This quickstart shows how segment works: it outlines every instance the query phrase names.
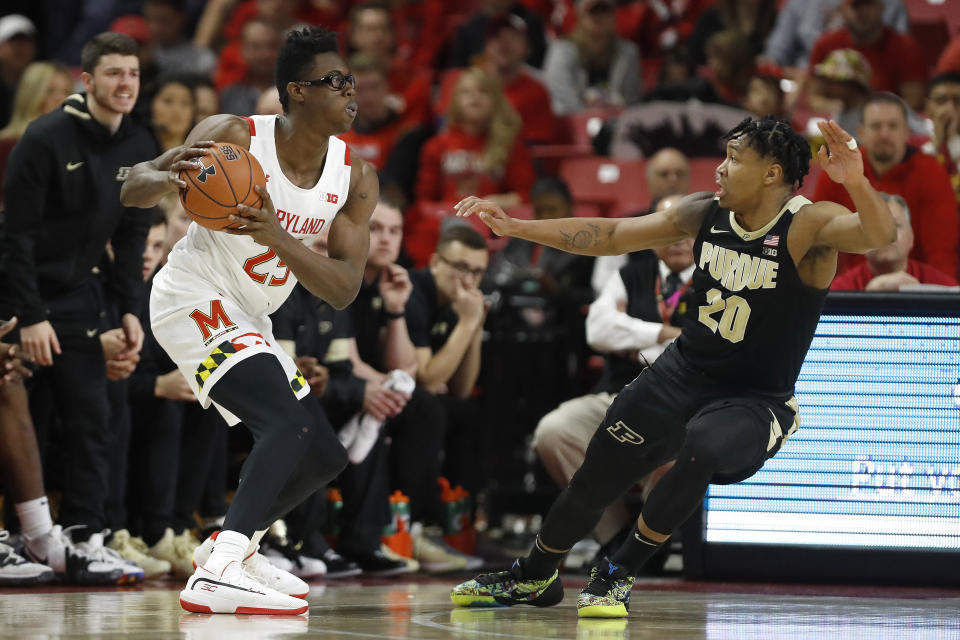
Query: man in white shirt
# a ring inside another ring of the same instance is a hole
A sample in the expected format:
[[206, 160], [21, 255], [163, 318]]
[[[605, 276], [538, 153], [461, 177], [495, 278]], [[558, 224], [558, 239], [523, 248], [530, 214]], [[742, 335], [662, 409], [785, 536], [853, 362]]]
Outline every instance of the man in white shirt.
[[[586, 449], [596, 429], [619, 390], [637, 376], [646, 364], [655, 360], [680, 333], [687, 311], [686, 299], [694, 270], [693, 239], [688, 238], [653, 252], [642, 252], [608, 278], [598, 298], [591, 304], [586, 323], [587, 342], [592, 348], [605, 354], [604, 373], [591, 393], [566, 401], [542, 418], [534, 434], [533, 446], [552, 478], [561, 486], [566, 486], [583, 461]], [[621, 500], [608, 507], [594, 530], [594, 537], [602, 545], [607, 543], [633, 519], [625, 503]], [[645, 496], [659, 476], [667, 469], [666, 465], [639, 482]], [[665, 210], [683, 196], [676, 195], [663, 198], [658, 204], [657, 211]]]

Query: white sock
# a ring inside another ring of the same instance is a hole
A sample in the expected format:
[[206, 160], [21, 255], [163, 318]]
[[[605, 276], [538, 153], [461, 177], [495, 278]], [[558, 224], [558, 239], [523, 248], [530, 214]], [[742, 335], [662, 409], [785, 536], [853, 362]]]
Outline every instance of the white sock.
[[245, 552], [251, 540], [241, 533], [235, 531], [223, 530], [218, 535], [209, 558], [204, 564], [204, 568], [213, 573], [220, 575], [227, 566], [234, 561], [241, 564], [245, 556]]
[[16, 512], [21, 523], [22, 533], [27, 540], [33, 540], [50, 532], [54, 528], [49, 508], [48, 499], [45, 495], [38, 498], [15, 504]]
[[259, 547], [259, 543], [267, 532], [267, 530], [259, 530], [254, 532], [250, 539], [250, 543], [246, 550], [244, 558], [248, 557], [257, 551]]

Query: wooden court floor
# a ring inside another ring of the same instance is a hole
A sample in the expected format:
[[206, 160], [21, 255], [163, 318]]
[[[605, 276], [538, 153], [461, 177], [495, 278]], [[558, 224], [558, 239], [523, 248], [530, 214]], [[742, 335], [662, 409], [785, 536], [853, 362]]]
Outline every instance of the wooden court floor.
[[688, 582], [678, 579], [652, 579], [639, 582], [632, 594], [631, 614], [627, 620], [577, 620], [574, 598], [584, 581], [579, 575], [565, 580], [566, 599], [553, 608], [455, 609], [446, 594], [460, 576], [445, 579], [417, 577], [404, 581], [368, 580], [317, 582], [311, 586], [309, 616], [240, 616], [188, 614], [178, 606], [179, 581], [152, 582], [137, 588], [86, 590], [52, 587], [24, 590], [0, 589], [0, 638], [26, 640], [117, 638], [216, 640], [227, 639], [262, 640], [288, 638], [396, 639], [485, 639], [540, 638], [576, 640], [710, 640], [729, 639], [798, 640], [835, 638], [845, 640], [933, 640], [960, 639], [960, 589], [887, 588], [842, 586], [736, 584]]

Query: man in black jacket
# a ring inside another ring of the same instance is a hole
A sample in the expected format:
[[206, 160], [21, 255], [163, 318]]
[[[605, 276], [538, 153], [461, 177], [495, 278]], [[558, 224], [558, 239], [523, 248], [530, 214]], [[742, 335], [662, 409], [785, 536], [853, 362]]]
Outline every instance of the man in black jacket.
[[[64, 425], [66, 458], [60, 518], [64, 525], [87, 525], [75, 535], [81, 541], [95, 535], [89, 544], [99, 549], [105, 520], [111, 435], [107, 407], [105, 362], [99, 336], [104, 309], [102, 288], [94, 271], [109, 241], [114, 264], [108, 284], [118, 304], [127, 352], [139, 352], [144, 335], [136, 313], [142, 288], [141, 259], [150, 213], [122, 206], [119, 199], [120, 188], [130, 167], [157, 154], [156, 145], [148, 130], [133, 123], [129, 116], [139, 92], [139, 66], [136, 43], [128, 36], [104, 32], [87, 43], [82, 50], [82, 79], [87, 93], [71, 95], [60, 109], [32, 122], [10, 156], [5, 184], [6, 227], [0, 235], [0, 317], [18, 316], [21, 322], [20, 339], [25, 355], [45, 367], [37, 376], [51, 387]], [[45, 551], [28, 539], [27, 552], [42, 558]], [[125, 571], [124, 581], [136, 576]]]

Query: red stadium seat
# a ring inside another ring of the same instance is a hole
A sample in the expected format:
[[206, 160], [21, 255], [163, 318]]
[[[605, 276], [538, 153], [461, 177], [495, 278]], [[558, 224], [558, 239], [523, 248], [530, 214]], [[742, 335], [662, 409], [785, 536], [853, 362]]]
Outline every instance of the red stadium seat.
[[947, 21], [943, 18], [936, 19], [911, 20], [911, 34], [923, 52], [928, 67], [933, 68], [936, 64], [941, 54], [950, 40], [950, 29]]
[[561, 164], [559, 173], [569, 186], [575, 202], [579, 204], [591, 204], [598, 206], [602, 215], [615, 215], [621, 213], [624, 208], [634, 206], [638, 209], [648, 205], [650, 196], [647, 187], [645, 173], [645, 162], [638, 160], [622, 160], [611, 158], [594, 156], [592, 157], [568, 159]]

